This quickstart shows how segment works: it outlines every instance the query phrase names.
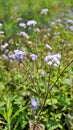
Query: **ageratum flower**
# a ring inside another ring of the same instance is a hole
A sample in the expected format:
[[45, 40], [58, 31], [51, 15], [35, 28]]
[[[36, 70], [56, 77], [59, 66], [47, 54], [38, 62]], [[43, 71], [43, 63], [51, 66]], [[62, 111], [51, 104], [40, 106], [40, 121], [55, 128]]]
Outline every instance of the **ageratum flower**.
[[4, 59], [8, 59], [8, 56], [6, 54], [2, 54], [2, 58]]
[[45, 75], [45, 71], [43, 69], [41, 72], [41, 76], [44, 77]]
[[73, 26], [70, 26], [69, 28], [72, 32], [73, 30]]
[[72, 19], [68, 19], [70, 20], [67, 20], [67, 23], [73, 24], [73, 20]]
[[37, 55], [35, 54], [30, 54], [30, 58], [34, 61], [37, 60]]
[[4, 43], [6, 44], [1, 45], [1, 50], [3, 50], [7, 48], [9, 44], [6, 42]]
[[56, 23], [52, 21], [50, 24], [52, 25], [50, 26], [54, 26]]
[[44, 60], [46, 63], [47, 61], [48, 66], [49, 65], [59, 66], [60, 64], [61, 55], [59, 54], [55, 54], [51, 55], [51, 54], [47, 56], [46, 56]]
[[27, 22], [27, 26], [34, 26], [38, 23], [34, 20], [30, 20]]
[[47, 15], [48, 11], [47, 7], [46, 9], [42, 9], [40, 13], [41, 14]]
[[19, 27], [26, 28], [26, 24], [25, 23], [21, 23], [20, 22]]
[[20, 17], [15, 20], [17, 21], [22, 21], [22, 18]]
[[60, 23], [61, 23], [61, 19], [57, 19], [57, 22]]
[[19, 60], [24, 60], [26, 57], [26, 52], [22, 51], [17, 49], [18, 50], [14, 50], [14, 54], [10, 55], [9, 56], [10, 59]]
[[38, 108], [38, 104], [35, 98], [31, 98], [31, 103], [30, 108], [34, 110], [37, 110]]
[[19, 33], [19, 35], [26, 38], [27, 39], [29, 39], [29, 35], [25, 32], [23, 31]]

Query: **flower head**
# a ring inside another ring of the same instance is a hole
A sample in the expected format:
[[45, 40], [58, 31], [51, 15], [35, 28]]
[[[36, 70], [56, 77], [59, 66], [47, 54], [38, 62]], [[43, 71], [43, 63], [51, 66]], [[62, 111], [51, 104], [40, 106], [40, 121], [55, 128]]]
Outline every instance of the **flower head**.
[[19, 33], [19, 35], [28, 39], [29, 39], [29, 35], [25, 32], [23, 31]]
[[54, 26], [55, 24], [56, 23], [52, 21], [50, 24], [52, 25], [50, 26]]
[[21, 21], [23, 19], [20, 17], [15, 20], [17, 21]]
[[49, 65], [59, 66], [60, 64], [61, 55], [59, 54], [52, 54], [54, 55], [50, 54], [49, 55], [45, 57], [44, 61], [47, 62], [48, 66]]
[[38, 23], [34, 20], [30, 20], [27, 22], [27, 26], [34, 26]]
[[37, 60], [37, 55], [35, 54], [30, 54], [30, 58], [34, 61], [35, 60]]
[[26, 28], [26, 24], [25, 23], [21, 23], [20, 22], [19, 27]]
[[41, 76], [44, 77], [45, 75], [45, 71], [43, 69], [41, 72]]
[[40, 13], [41, 14], [47, 15], [48, 11], [48, 9], [46, 8], [44, 9], [42, 9]]
[[4, 59], [8, 59], [8, 56], [6, 54], [2, 54], [2, 58]]
[[37, 110], [38, 109], [38, 105], [36, 99], [35, 98], [31, 98], [31, 103], [30, 108], [34, 110]]
[[72, 19], [68, 19], [67, 22], [68, 23], [73, 24], [73, 20]]
[[73, 26], [70, 26], [69, 28], [72, 32], [73, 30]]
[[10, 59], [18, 60], [22, 60], [25, 59], [26, 53], [23, 51], [16, 49], [18, 50], [14, 50], [14, 54], [10, 55], [9, 56]]
[[60, 23], [61, 23], [61, 19], [57, 19], [57, 22]]
[[1, 45], [1, 50], [3, 50], [7, 48], [9, 44], [8, 44], [6, 41], [4, 45]]

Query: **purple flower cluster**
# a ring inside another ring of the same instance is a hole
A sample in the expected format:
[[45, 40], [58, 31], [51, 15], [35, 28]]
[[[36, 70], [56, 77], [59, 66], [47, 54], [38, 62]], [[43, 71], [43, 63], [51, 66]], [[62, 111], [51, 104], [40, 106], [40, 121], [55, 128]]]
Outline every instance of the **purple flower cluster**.
[[52, 65], [56, 66], [56, 67], [60, 65], [60, 63], [61, 55], [59, 54], [55, 54], [51, 55], [51, 54], [47, 56], [46, 56], [44, 60], [46, 62], [47, 62], [48, 65]]
[[18, 50], [14, 50], [14, 54], [9, 55], [9, 58], [12, 59], [17, 60], [21, 60], [25, 59], [26, 55], [26, 52], [22, 51], [17, 49]]

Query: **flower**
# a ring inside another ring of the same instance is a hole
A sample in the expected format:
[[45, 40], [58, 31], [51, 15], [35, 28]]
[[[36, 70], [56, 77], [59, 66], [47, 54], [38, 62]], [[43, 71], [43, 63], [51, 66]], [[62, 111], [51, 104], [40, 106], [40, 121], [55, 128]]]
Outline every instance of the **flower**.
[[57, 54], [53, 55], [59, 59], [61, 59], [61, 55], [59, 54]]
[[34, 26], [38, 23], [34, 20], [30, 20], [27, 22], [27, 26]]
[[41, 14], [47, 15], [48, 11], [48, 9], [46, 8], [44, 9], [42, 9], [40, 13]]
[[61, 23], [61, 19], [57, 19], [57, 22], [60, 23]]
[[72, 32], [73, 30], [73, 26], [70, 26], [69, 28]]
[[8, 59], [8, 56], [4, 54], [2, 54], [2, 58], [4, 59]]
[[15, 20], [17, 21], [21, 21], [23, 19], [20, 17]]
[[34, 31], [35, 32], [40, 33], [40, 29], [39, 28], [35, 28]]
[[0, 27], [2, 27], [2, 23], [0, 23]]
[[59, 54], [55, 54], [51, 55], [51, 54], [47, 56], [46, 56], [44, 60], [46, 62], [47, 62], [48, 65], [52, 65], [56, 66], [60, 65], [60, 63], [61, 55]]
[[50, 45], [46, 44], [46, 48], [47, 48], [51, 50], [52, 50], [52, 47]]
[[72, 19], [68, 19], [70, 20], [67, 20], [67, 23], [73, 24], [73, 20]]
[[4, 34], [4, 31], [0, 31], [0, 34]]
[[45, 71], [43, 69], [41, 72], [42, 77], [46, 76], [45, 75]]
[[19, 33], [19, 35], [24, 37], [28, 39], [29, 39], [29, 35], [25, 32], [23, 31]]
[[46, 64], [51, 65], [53, 64], [52, 61], [50, 61]]
[[26, 28], [26, 24], [24, 23], [20, 23], [19, 26], [20, 27]]
[[38, 105], [36, 99], [35, 98], [31, 98], [31, 103], [30, 108], [34, 110], [37, 110], [38, 109]]
[[52, 21], [50, 24], [52, 25], [50, 26], [54, 26], [55, 24], [56, 23]]
[[37, 60], [37, 55], [35, 54], [30, 54], [30, 58], [34, 61], [35, 60]]
[[45, 57], [44, 61], [47, 62], [51, 60], [52, 59], [52, 55], [49, 55]]
[[23, 51], [16, 49], [18, 50], [14, 50], [14, 54], [9, 55], [9, 58], [12, 59], [17, 60], [21, 60], [25, 59], [26, 54], [27, 53]]
[[4, 45], [1, 45], [1, 50], [3, 50], [7, 48], [9, 44], [8, 44], [6, 41]]

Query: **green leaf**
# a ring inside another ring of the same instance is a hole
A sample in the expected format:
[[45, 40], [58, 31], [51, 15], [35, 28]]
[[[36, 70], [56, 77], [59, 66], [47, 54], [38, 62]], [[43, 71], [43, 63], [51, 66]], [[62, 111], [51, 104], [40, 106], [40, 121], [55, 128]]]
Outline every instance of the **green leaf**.
[[51, 120], [52, 121], [49, 121], [48, 125], [47, 125], [49, 129], [50, 130], [54, 130], [58, 128], [64, 129], [63, 128], [62, 126], [59, 122], [55, 122]]
[[18, 116], [20, 112], [24, 111], [27, 107], [23, 107], [23, 108], [18, 109], [12, 117], [12, 119], [10, 120], [12, 120], [17, 116]]
[[0, 120], [0, 124], [2, 124], [6, 125], [6, 123], [5, 122]]

